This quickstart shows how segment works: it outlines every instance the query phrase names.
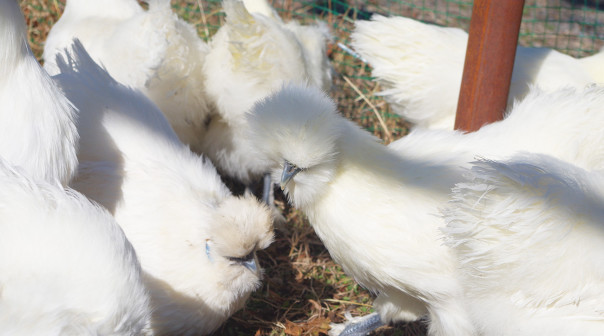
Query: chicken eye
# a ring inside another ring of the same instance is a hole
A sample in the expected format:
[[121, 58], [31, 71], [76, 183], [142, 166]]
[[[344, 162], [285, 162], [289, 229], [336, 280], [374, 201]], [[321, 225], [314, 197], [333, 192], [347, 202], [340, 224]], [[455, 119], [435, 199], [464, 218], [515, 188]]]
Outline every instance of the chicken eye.
[[299, 172], [307, 170], [309, 168], [300, 167], [295, 164], [294, 164], [287, 160], [284, 160], [285, 165], [283, 166], [286, 167], [291, 167], [290, 169], [294, 170]]
[[250, 252], [250, 253], [243, 257], [225, 257], [230, 261], [239, 263], [243, 263], [248, 262], [254, 258], [254, 251]]

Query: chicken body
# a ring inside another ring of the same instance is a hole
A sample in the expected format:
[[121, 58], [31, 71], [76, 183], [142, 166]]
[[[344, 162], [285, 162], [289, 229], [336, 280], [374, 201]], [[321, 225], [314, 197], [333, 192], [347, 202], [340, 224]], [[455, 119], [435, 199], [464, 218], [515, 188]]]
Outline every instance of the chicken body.
[[[226, 22], [213, 37], [210, 43], [210, 50], [205, 60], [204, 69], [208, 96], [217, 108], [218, 116], [212, 118], [200, 151], [208, 155], [221, 172], [247, 185], [257, 180], [270, 169], [262, 161], [258, 160], [256, 152], [250, 145], [245, 136], [248, 127], [245, 114], [255, 102], [269, 95], [288, 81], [306, 83], [326, 89], [331, 86], [331, 70], [326, 52], [326, 45], [329, 34], [325, 25], [303, 26], [295, 22], [284, 23], [269, 5], [265, 1], [251, 0], [244, 2], [237, 0], [224, 0], [223, 5], [226, 16]], [[261, 12], [257, 13], [249, 13], [245, 6]]]
[[251, 292], [260, 286], [261, 272], [255, 252], [268, 246], [272, 240], [272, 227], [268, 210], [254, 199], [233, 197], [221, 180], [214, 167], [208, 160], [193, 153], [180, 141], [159, 109], [143, 95], [116, 82], [88, 56], [80, 44], [76, 43], [73, 50], [74, 56], [67, 61], [59, 60], [60, 74], [54, 77], [79, 110], [78, 127], [83, 136], [80, 143], [79, 157], [80, 161], [79, 173], [73, 184], [75, 188], [109, 209], [125, 232], [138, 254], [151, 295], [153, 310], [152, 328], [156, 335], [191, 335], [208, 334], [217, 328], [233, 313], [243, 307]]
[[208, 47], [198, 36], [194, 27], [179, 18], [172, 12], [169, 0], [149, 0], [149, 10], [142, 9], [136, 0], [113, 0], [101, 2], [94, 0], [69, 0], [59, 21], [51, 28], [44, 49], [45, 68], [52, 74], [58, 73], [55, 56], [71, 45], [73, 38], [78, 38], [96, 62], [103, 65], [117, 81], [140, 90], [160, 108], [182, 141], [195, 149], [199, 148], [201, 139], [213, 109], [206, 99], [202, 67]]
[[77, 192], [27, 176], [25, 172], [10, 165], [0, 157], [0, 271], [0, 285], [2, 292], [0, 299], [0, 328], [3, 335], [110, 335], [132, 336], [149, 334], [151, 311], [149, 296], [143, 281], [140, 266], [133, 248], [118, 225], [109, 213]]
[[482, 160], [474, 163], [466, 181], [458, 183], [453, 190], [452, 202], [444, 213], [447, 225], [444, 231], [447, 236], [447, 243], [455, 252], [459, 259], [460, 275], [470, 315], [480, 335], [601, 335], [604, 331], [604, 274], [602, 270], [604, 231], [602, 216], [604, 212], [604, 175], [599, 171], [588, 171], [566, 162], [547, 156], [526, 153], [505, 161]]
[[[446, 203], [451, 187], [462, 178], [464, 170], [476, 155], [506, 156], [523, 149], [548, 153], [592, 167], [602, 167], [601, 132], [592, 124], [603, 118], [604, 90], [595, 88], [581, 92], [569, 90], [546, 94], [537, 90], [514, 108], [507, 120], [483, 127], [480, 131], [469, 134], [440, 130], [417, 130], [387, 147], [380, 144], [369, 134], [337, 114], [333, 103], [318, 90], [291, 85], [256, 105], [249, 116], [252, 141], [272, 164], [274, 178], [281, 176], [281, 184], [293, 205], [302, 210], [336, 262], [361, 285], [378, 294], [375, 304], [383, 322], [413, 320], [428, 314], [430, 335], [470, 335], [475, 331], [464, 308], [462, 289], [456, 275], [457, 263], [451, 250], [443, 246], [438, 209]], [[591, 121], [592, 131], [574, 129], [576, 119]], [[567, 104], [558, 104], [553, 97], [565, 97]], [[575, 111], [588, 112], [581, 118], [575, 118]], [[591, 145], [581, 153], [583, 145]]]
[[0, 56], [0, 100], [2, 104], [0, 111], [0, 155], [12, 164], [20, 166], [26, 170], [28, 175], [36, 179], [67, 185], [77, 167], [76, 147], [78, 136], [74, 121], [75, 110], [34, 57], [27, 42], [26, 25], [18, 5], [11, 0], [2, 0], [0, 4], [0, 43], [3, 47]]
[[[458, 28], [443, 27], [424, 23], [405, 17], [385, 17], [375, 14], [371, 21], [357, 21], [352, 37], [354, 49], [373, 67], [372, 73], [384, 89], [381, 93], [395, 112], [420, 127], [453, 129], [461, 83], [468, 37], [466, 32]], [[604, 83], [604, 51], [589, 57], [578, 59], [548, 48], [531, 48], [518, 46], [516, 54], [508, 99], [508, 107], [516, 100], [521, 99], [529, 92], [530, 85], [537, 85], [546, 91], [568, 86], [578, 88], [594, 83]]]
[[1, 111], [0, 178], [0, 334], [5, 335], [111, 335], [131, 336], [148, 334], [151, 314], [148, 294], [143, 284], [140, 266], [133, 248], [110, 214], [78, 193], [65, 187], [76, 167], [76, 149], [78, 137], [74, 121], [75, 110], [59, 89], [37, 62], [28, 47], [25, 32], [26, 26], [16, 0], [0, 0], [0, 40], [4, 42], [0, 66], [2, 77], [0, 95], [6, 109]]

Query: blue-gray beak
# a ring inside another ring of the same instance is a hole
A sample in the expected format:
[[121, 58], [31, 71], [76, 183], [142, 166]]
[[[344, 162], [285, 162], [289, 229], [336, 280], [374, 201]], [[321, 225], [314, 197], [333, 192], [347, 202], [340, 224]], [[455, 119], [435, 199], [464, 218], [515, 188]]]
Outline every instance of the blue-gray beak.
[[243, 266], [249, 269], [253, 272], [257, 272], [257, 266], [256, 262], [255, 257], [249, 260], [245, 260], [247, 261], [242, 262]]
[[280, 185], [280, 189], [284, 190], [286, 186], [296, 174], [298, 174], [302, 169], [292, 164], [286, 160], [285, 159], [283, 166], [284, 166], [281, 178]]

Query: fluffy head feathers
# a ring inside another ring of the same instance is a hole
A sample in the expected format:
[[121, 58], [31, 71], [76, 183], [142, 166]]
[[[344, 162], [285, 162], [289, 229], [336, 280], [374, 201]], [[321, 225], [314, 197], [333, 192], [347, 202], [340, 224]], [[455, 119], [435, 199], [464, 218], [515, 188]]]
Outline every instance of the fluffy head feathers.
[[268, 247], [272, 241], [273, 235], [270, 214], [266, 206], [261, 205], [254, 197], [232, 197], [225, 200], [221, 203], [216, 211], [212, 222], [213, 228], [209, 238], [214, 244], [217, 253], [226, 257], [242, 258], [254, 251], [264, 249]]
[[310, 168], [316, 165], [333, 160], [336, 154], [336, 141], [342, 129], [340, 125], [341, 118], [337, 113], [335, 104], [326, 94], [316, 88], [307, 87], [302, 85], [289, 84], [284, 86], [278, 91], [255, 104], [251, 111], [247, 116], [253, 141], [261, 151], [267, 154], [272, 161], [280, 162], [284, 159], [301, 168]]
[[271, 162], [273, 179], [280, 177], [286, 161], [303, 171], [292, 178], [294, 183], [288, 183], [285, 189], [291, 199], [297, 207], [303, 207], [314, 200], [330, 180], [334, 173], [338, 151], [338, 141], [341, 134], [348, 125], [344, 119], [338, 115], [334, 102], [323, 92], [317, 88], [300, 85], [288, 84], [255, 105], [247, 116], [250, 127], [249, 136], [262, 157]]

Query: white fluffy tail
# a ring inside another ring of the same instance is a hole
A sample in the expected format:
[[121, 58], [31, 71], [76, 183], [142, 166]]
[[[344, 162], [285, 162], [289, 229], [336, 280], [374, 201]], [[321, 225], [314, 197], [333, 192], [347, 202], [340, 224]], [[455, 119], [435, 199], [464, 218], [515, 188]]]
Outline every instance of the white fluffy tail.
[[460, 88], [467, 41], [467, 35], [462, 29], [442, 27], [424, 23], [404, 17], [386, 17], [374, 14], [371, 21], [357, 21], [355, 30], [351, 36], [353, 48], [373, 67], [372, 75], [376, 77], [384, 90], [380, 92], [391, 105], [394, 111], [417, 125], [427, 127], [452, 127]]

